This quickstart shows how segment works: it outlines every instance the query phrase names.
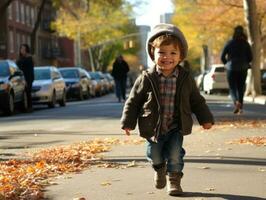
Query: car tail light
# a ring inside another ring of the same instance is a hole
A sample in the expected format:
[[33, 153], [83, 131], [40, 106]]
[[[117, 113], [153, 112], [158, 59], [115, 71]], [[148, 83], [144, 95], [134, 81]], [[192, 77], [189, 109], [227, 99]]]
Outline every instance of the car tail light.
[[214, 80], [215, 80], [215, 76], [214, 74], [210, 77]]

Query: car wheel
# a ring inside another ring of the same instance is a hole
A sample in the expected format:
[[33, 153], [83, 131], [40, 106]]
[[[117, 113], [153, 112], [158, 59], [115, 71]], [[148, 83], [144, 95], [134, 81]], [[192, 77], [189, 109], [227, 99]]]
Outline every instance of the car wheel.
[[210, 88], [207, 92], [208, 95], [212, 94], [213, 92]]
[[13, 114], [15, 109], [14, 101], [14, 97], [12, 93], [9, 93], [6, 100], [7, 100], [6, 103], [6, 107], [5, 105], [4, 111], [5, 115], [9, 115], [9, 116]]
[[49, 101], [48, 106], [50, 108], [54, 108], [56, 104], [56, 94], [54, 90], [52, 96], [50, 103]]
[[62, 97], [63, 98], [59, 101], [59, 105], [62, 107], [66, 106], [66, 94], [64, 90]]
[[28, 103], [28, 99], [26, 91], [24, 91], [23, 94], [23, 99], [21, 103], [21, 106], [20, 107], [23, 112], [26, 112], [29, 108]]
[[84, 95], [84, 99], [88, 99], [89, 97], [89, 89], [88, 87]]

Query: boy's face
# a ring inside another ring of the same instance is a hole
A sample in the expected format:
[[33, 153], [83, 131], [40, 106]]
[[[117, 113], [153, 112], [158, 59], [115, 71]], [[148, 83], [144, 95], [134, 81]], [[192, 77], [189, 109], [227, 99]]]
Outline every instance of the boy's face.
[[162, 45], [158, 48], [155, 47], [154, 52], [154, 61], [155, 63], [163, 73], [164, 75], [168, 75], [172, 73], [177, 65], [181, 60], [180, 55], [180, 49], [172, 44], [169, 45]]

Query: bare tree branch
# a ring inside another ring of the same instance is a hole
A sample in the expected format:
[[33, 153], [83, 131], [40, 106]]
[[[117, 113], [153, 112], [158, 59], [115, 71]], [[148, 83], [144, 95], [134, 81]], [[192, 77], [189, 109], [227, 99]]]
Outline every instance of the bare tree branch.
[[41, 21], [41, 18], [42, 12], [44, 8], [45, 4], [48, 1], [46, 0], [42, 0], [38, 13], [36, 21], [33, 29], [31, 35], [31, 44], [32, 52], [30, 53], [34, 54], [35, 52], [36, 35], [38, 29]]

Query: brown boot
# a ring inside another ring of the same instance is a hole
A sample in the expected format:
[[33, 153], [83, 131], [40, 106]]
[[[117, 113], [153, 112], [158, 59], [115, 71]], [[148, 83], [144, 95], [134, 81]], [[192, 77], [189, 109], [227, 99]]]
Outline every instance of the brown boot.
[[179, 196], [183, 194], [183, 191], [181, 187], [181, 179], [183, 175], [183, 173], [181, 172], [169, 172], [167, 177], [168, 177], [167, 191], [170, 196]]
[[236, 101], [235, 104], [235, 108], [233, 112], [235, 114], [241, 114], [242, 112], [242, 104], [238, 101]]
[[153, 166], [154, 170], [155, 170], [154, 179], [154, 184], [157, 189], [163, 189], [166, 185], [166, 165], [164, 164], [158, 167], [159, 166]]

